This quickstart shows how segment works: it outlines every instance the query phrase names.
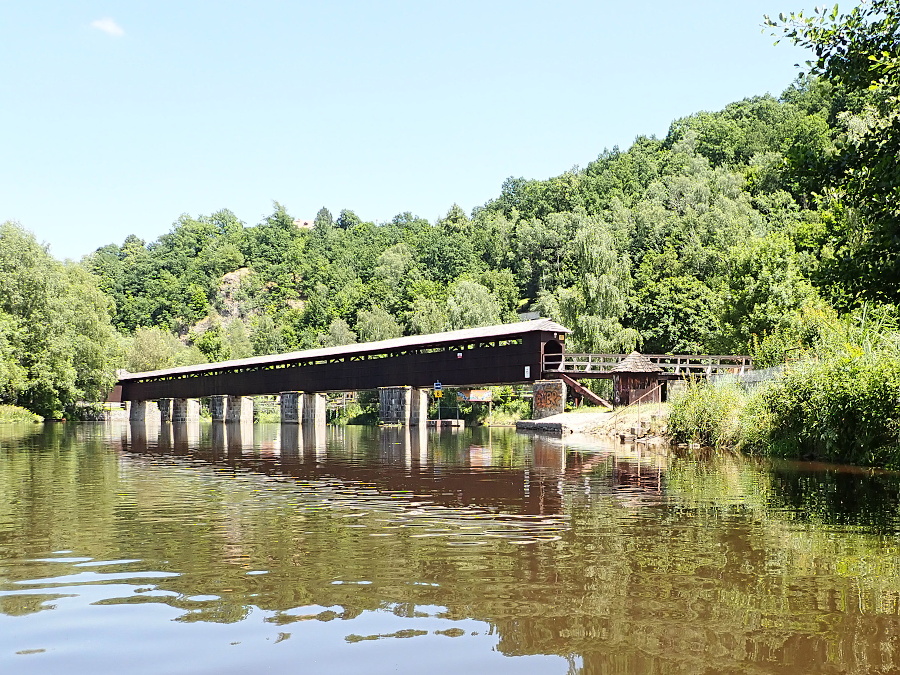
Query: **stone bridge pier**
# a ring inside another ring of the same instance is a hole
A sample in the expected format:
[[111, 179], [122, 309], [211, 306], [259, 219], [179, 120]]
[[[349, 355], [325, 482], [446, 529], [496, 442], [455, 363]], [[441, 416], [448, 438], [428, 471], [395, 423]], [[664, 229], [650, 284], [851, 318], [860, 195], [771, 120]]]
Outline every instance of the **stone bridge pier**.
[[533, 408], [532, 419], [537, 420], [564, 412], [567, 393], [566, 384], [561, 380], [536, 380], [533, 385]]
[[134, 422], [156, 421], [160, 420], [160, 410], [156, 401], [148, 400], [142, 400], [138, 401], [131, 401], [129, 405], [129, 421]]
[[176, 398], [172, 400], [172, 407], [171, 420], [173, 423], [196, 422], [200, 420], [200, 403], [198, 399], [180, 398]]
[[405, 386], [401, 387], [389, 387], [379, 388], [379, 420], [385, 424], [398, 424], [408, 426], [425, 426], [427, 422], [428, 404], [428, 390], [414, 387]]
[[313, 393], [295, 391], [291, 392], [280, 392], [281, 424], [325, 425], [326, 419], [327, 395], [320, 393]]

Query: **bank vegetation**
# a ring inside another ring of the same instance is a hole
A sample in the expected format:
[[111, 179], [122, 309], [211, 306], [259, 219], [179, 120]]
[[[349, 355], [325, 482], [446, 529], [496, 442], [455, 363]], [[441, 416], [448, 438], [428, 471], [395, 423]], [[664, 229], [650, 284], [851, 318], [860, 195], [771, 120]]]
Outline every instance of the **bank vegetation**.
[[844, 318], [819, 315], [815, 324], [808, 327], [806, 343], [790, 352], [791, 358], [778, 376], [748, 391], [735, 381], [692, 382], [673, 402], [668, 424], [672, 440], [721, 448], [731, 448], [771, 456], [900, 468], [900, 334], [893, 316], [875, 315], [862, 310]]

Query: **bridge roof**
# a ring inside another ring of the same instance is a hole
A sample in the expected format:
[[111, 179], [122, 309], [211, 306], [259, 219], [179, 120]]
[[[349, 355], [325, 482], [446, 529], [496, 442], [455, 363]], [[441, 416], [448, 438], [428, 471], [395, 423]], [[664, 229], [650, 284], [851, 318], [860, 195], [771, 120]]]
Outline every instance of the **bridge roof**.
[[124, 373], [119, 377], [120, 382], [131, 380], [170, 376], [190, 373], [209, 372], [309, 360], [391, 352], [399, 350], [436, 347], [484, 340], [509, 339], [529, 333], [538, 332], [571, 333], [570, 329], [548, 319], [535, 320], [422, 335], [407, 336], [385, 340], [270, 355], [136, 373]]

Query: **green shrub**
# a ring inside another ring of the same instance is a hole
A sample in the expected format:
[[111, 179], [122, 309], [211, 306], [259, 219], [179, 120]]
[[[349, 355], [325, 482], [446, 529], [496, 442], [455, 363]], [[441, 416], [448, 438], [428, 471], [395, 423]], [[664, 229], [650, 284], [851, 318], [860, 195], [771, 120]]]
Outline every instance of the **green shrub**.
[[846, 462], [865, 465], [900, 466], [900, 358], [890, 353], [870, 352], [851, 348], [842, 356], [827, 355], [822, 361], [808, 363], [789, 369], [784, 376], [763, 391], [758, 402], [749, 408], [745, 426], [759, 430], [754, 436], [746, 435], [744, 446], [749, 450], [774, 456]]
[[10, 405], [0, 405], [0, 423], [42, 422], [41, 417], [21, 407]]
[[353, 402], [342, 408], [333, 409], [327, 410], [327, 423], [337, 425], [362, 425], [373, 426], [378, 424], [378, 409], [369, 405], [362, 407], [359, 403]]
[[742, 447], [759, 454], [860, 464], [900, 467], [900, 334], [897, 323], [897, 309], [891, 306], [865, 307], [853, 314], [819, 323], [817, 340], [803, 362], [790, 365], [782, 376], [756, 395], [746, 409], [742, 426]]
[[327, 423], [337, 425], [377, 425], [379, 421], [379, 394], [377, 390], [365, 390], [358, 392], [356, 402], [341, 408], [327, 410]]
[[[531, 415], [531, 401], [521, 397], [521, 392], [511, 386], [488, 387], [492, 391], [493, 405], [482, 402], [467, 402], [457, 398], [458, 388], [445, 388], [440, 411], [441, 416], [445, 418], [454, 418], [458, 416], [465, 421], [467, 426], [498, 425], [510, 425], [521, 419], [528, 419]], [[437, 400], [432, 398], [429, 409], [429, 417], [433, 419], [438, 417]]]
[[261, 411], [254, 411], [254, 422], [259, 423], [276, 424], [281, 422], [281, 415], [280, 411], [263, 410]]
[[511, 425], [519, 420], [531, 418], [531, 402], [526, 399], [512, 399], [502, 403], [494, 405], [493, 412], [490, 420], [490, 424], [495, 425]]
[[670, 436], [675, 442], [690, 443], [697, 443], [703, 446], [719, 448], [736, 444], [740, 425], [739, 414], [746, 402], [746, 395], [738, 385], [732, 382], [710, 383], [706, 381], [693, 380], [688, 382], [684, 391], [674, 396], [671, 402], [671, 410], [667, 421]]

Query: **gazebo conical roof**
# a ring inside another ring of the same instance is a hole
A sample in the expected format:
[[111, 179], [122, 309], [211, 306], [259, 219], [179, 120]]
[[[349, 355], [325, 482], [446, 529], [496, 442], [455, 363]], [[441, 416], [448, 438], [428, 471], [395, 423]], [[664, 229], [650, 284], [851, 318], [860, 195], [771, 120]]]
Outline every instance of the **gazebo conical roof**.
[[622, 373], [649, 373], [662, 372], [662, 368], [656, 364], [652, 363], [648, 358], [636, 351], [635, 350], [610, 370], [611, 372]]

